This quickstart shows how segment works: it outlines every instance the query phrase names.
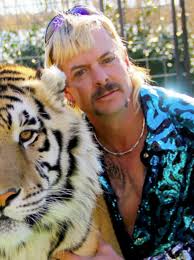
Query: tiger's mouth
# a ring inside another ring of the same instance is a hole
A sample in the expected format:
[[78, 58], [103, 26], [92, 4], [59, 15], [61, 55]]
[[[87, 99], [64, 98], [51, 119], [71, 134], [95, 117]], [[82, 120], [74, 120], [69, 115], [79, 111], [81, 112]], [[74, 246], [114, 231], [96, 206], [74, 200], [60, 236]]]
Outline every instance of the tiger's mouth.
[[10, 224], [10, 227], [13, 223], [18, 222], [22, 222], [20, 221], [19, 221], [10, 217], [7, 216], [3, 214], [0, 216], [0, 230], [2, 226], [5, 225], [8, 227]]
[[22, 223], [24, 222], [22, 221], [21, 221], [6, 215], [0, 211], [0, 231], [2, 230], [2, 226], [3, 228], [5, 225], [7, 230], [12, 229], [13, 225], [14, 225], [19, 222]]

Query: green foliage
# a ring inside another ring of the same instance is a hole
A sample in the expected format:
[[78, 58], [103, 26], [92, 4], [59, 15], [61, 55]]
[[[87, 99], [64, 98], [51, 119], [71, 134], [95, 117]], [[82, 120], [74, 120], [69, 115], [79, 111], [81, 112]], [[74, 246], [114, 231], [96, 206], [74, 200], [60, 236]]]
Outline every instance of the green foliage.
[[[172, 87], [176, 83], [177, 89], [192, 94], [192, 89], [181, 88], [185, 86], [184, 69], [183, 41], [181, 28], [178, 28], [178, 32], [177, 36], [178, 40], [180, 63], [180, 68], [179, 83], [177, 80], [175, 62], [174, 43], [172, 25], [166, 24], [165, 18], [161, 16], [159, 18], [159, 7], [154, 4], [154, 1], [150, 0], [144, 0], [143, 7], [139, 13], [131, 23], [125, 21], [124, 33], [125, 37], [127, 50], [129, 55], [136, 63], [138, 65], [148, 68], [154, 80], [160, 85]], [[112, 4], [107, 4], [105, 10], [105, 14], [112, 19], [118, 31], [120, 31], [120, 28], [118, 20], [119, 15], [118, 13], [117, 6]], [[194, 84], [194, 36], [189, 31], [189, 41], [191, 60], [191, 75]], [[123, 10], [127, 10], [126, 15], [134, 11], [128, 8], [127, 1], [123, 1]], [[154, 17], [158, 19], [153, 22]], [[180, 16], [176, 18], [180, 20]]]
[[2, 46], [3, 58], [4, 62], [9, 63], [16, 63], [25, 65], [31, 67], [36, 68], [43, 64], [44, 46], [43, 29], [39, 28], [39, 26], [31, 26], [33, 27], [28, 30], [12, 31], [8, 31], [0, 32], [0, 36], [2, 40]]

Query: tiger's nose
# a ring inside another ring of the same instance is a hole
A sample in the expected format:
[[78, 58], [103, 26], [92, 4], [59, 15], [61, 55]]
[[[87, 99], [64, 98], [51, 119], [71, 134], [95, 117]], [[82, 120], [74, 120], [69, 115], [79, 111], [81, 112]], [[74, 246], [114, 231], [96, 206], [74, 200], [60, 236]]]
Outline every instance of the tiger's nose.
[[10, 189], [5, 192], [0, 194], [0, 207], [2, 208], [8, 205], [8, 203], [18, 195], [20, 191], [20, 189], [12, 188]]

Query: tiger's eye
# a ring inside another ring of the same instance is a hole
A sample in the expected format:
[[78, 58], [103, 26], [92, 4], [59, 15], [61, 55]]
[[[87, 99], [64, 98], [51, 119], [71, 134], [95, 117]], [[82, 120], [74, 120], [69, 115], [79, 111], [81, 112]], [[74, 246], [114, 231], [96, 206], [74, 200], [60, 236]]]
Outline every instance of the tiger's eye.
[[33, 131], [31, 130], [26, 130], [20, 133], [20, 141], [25, 142], [31, 139], [33, 135]]

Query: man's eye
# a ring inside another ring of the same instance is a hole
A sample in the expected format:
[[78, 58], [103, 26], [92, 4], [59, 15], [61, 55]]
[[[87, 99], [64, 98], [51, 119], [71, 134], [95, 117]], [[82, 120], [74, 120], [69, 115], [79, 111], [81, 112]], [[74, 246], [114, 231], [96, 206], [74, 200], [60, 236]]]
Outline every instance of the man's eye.
[[74, 73], [74, 77], [81, 77], [86, 71], [86, 69], [82, 69], [80, 70], [79, 70]]
[[107, 57], [102, 60], [102, 64], [106, 64], [110, 63], [115, 60], [115, 56], [111, 56]]

